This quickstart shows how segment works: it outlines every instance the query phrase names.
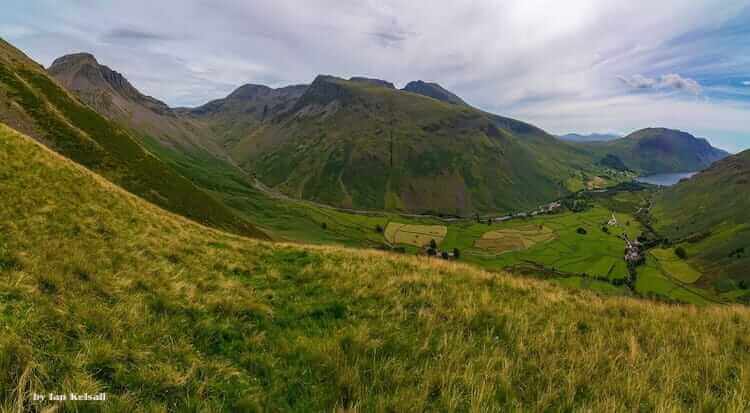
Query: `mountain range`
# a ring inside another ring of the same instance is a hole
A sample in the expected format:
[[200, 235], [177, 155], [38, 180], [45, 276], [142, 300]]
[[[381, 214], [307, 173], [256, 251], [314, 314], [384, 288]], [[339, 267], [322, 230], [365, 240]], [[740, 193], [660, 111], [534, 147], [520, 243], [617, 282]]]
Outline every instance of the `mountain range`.
[[[60, 57], [47, 71], [96, 111], [138, 134], [185, 153], [200, 153], [238, 166], [265, 186], [288, 196], [344, 208], [465, 215], [477, 212], [502, 211], [532, 207], [586, 185], [589, 178], [603, 175], [602, 169], [629, 170], [643, 174], [701, 169], [727, 154], [686, 134], [665, 129], [647, 129], [607, 142], [564, 143], [532, 125], [478, 110], [436, 83], [413, 81], [400, 90], [388, 81], [364, 77], [342, 78], [320, 75], [310, 84], [275, 88], [253, 84], [243, 85], [225, 97], [194, 108], [173, 108], [136, 90], [122, 75], [99, 63], [91, 54], [82, 53]], [[590, 135], [582, 140], [599, 139], [604, 135]]]
[[[464, 215], [479, 211], [496, 211], [531, 207], [568, 193], [569, 180], [580, 179], [578, 170], [587, 170], [595, 175], [597, 168], [582, 150], [558, 141], [540, 129], [520, 122], [479, 111], [435, 83], [415, 81], [398, 91], [390, 82], [356, 76], [348, 80], [320, 75], [309, 85], [298, 85], [275, 89], [261, 85], [243, 85], [227, 96], [198, 107], [170, 109], [134, 90], [127, 81], [105, 66], [98, 66], [92, 55], [76, 54], [58, 58], [48, 71], [60, 82], [101, 113], [139, 133], [188, 151], [198, 148], [237, 165], [268, 187], [289, 196], [344, 208], [430, 212]], [[174, 127], [191, 133], [181, 135], [153, 127], [142, 119], [159, 119], [166, 116]], [[149, 116], [132, 114], [149, 111]]]

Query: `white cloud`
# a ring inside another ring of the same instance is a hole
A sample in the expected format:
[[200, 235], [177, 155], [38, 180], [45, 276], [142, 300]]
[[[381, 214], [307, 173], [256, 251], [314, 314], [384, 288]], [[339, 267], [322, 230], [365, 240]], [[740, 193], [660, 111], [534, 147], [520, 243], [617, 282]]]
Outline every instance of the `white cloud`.
[[750, 81], [743, 81], [742, 84], [746, 86], [750, 86]]
[[[683, 95], [700, 93], [702, 88], [693, 78], [694, 58], [702, 62], [700, 78], [723, 65], [740, 62], [740, 69], [746, 69], [749, 51], [724, 42], [692, 44], [688, 34], [713, 32], [748, 6], [747, 0], [664, 0], [656, 2], [625, 0], [574, 0], [563, 2], [536, 0], [481, 0], [440, 2], [439, 8], [433, 0], [355, 0], [343, 2], [339, 0], [227, 0], [220, 2], [181, 0], [133, 0], [126, 2], [58, 2], [46, 0], [50, 7], [29, 6], [38, 2], [11, 2], [20, 17], [13, 22], [5, 13], [0, 21], [32, 27], [44, 27], [47, 32], [21, 38], [15, 43], [45, 65], [61, 54], [77, 51], [92, 51], [100, 61], [125, 74], [142, 91], [175, 105], [196, 105], [227, 94], [242, 83], [263, 83], [272, 86], [309, 82], [319, 73], [347, 76], [362, 75], [386, 79], [398, 85], [417, 79], [436, 81], [474, 105], [502, 114], [514, 114], [551, 131], [561, 122], [555, 108], [581, 107], [581, 113], [563, 112], [587, 126], [570, 127], [565, 131], [581, 131], [638, 128], [633, 112], [620, 112], [615, 105], [620, 95], [631, 95], [622, 85], [671, 93], [636, 94], [643, 98], [668, 96], [671, 100], [660, 101], [659, 110], [675, 114], [672, 127], [690, 129], [677, 111]], [[687, 43], [672, 43], [676, 38], [688, 38]], [[750, 123], [738, 128], [750, 134]], [[707, 100], [707, 107], [723, 108]]]
[[632, 88], [637, 89], [670, 90], [678, 90], [685, 91], [697, 95], [701, 93], [702, 89], [701, 85], [696, 81], [692, 79], [683, 77], [677, 74], [672, 73], [663, 75], [658, 78], [649, 78], [639, 74], [628, 77], [620, 76], [617, 78]]

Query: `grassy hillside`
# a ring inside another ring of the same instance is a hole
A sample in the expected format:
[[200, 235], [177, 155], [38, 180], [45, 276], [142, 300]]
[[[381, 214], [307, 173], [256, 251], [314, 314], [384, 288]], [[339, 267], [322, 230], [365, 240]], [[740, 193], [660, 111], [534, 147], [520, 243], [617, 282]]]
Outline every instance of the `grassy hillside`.
[[644, 175], [674, 172], [688, 172], [701, 170], [707, 167], [712, 163], [729, 155], [727, 152], [713, 147], [705, 140], [680, 131], [662, 128], [647, 128], [632, 133], [626, 137], [605, 142], [597, 142], [579, 143], [578, 145], [594, 154], [601, 162], [608, 158], [624, 165], [630, 169]]
[[186, 179], [143, 148], [129, 132], [101, 116], [68, 93], [46, 74], [43, 69], [9, 44], [0, 39], [0, 121], [25, 132], [69, 158], [93, 170], [130, 191], [170, 210], [201, 222], [241, 234], [261, 237], [265, 235]]
[[703, 308], [673, 306], [622, 298], [604, 298], [588, 292], [567, 290], [548, 283], [516, 279], [450, 263], [329, 247], [304, 247], [253, 241], [203, 227], [150, 205], [4, 126], [0, 132], [0, 295], [0, 407], [8, 411], [40, 410], [48, 404], [30, 401], [32, 392], [107, 392], [106, 404], [68, 402], [68, 409], [105, 408], [112, 411], [330, 411], [338, 408], [363, 411], [632, 410], [697, 410], [742, 411], [750, 408], [750, 313], [746, 308], [727, 306]]
[[750, 301], [750, 209], [750, 198], [746, 195], [750, 187], [750, 150], [720, 161], [693, 177], [661, 192], [655, 199], [653, 214], [656, 230], [687, 251], [687, 260], [701, 269], [708, 275], [702, 282], [706, 287], [712, 287], [721, 292], [732, 295], [746, 295]]

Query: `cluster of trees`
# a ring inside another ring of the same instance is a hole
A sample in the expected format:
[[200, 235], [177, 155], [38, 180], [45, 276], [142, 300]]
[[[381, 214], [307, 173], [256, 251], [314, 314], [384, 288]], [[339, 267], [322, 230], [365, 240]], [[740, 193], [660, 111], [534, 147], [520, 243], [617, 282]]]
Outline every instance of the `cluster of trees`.
[[447, 251], [439, 252], [436, 241], [432, 239], [428, 248], [427, 251], [428, 256], [439, 256], [444, 259], [456, 259], [456, 260], [460, 258], [460, 250], [457, 248], [453, 248], [452, 254]]

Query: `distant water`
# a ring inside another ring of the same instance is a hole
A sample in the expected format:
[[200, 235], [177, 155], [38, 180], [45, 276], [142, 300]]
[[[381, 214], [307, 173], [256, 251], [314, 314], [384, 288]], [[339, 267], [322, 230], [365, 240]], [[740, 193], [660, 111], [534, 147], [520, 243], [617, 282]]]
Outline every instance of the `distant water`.
[[669, 173], [649, 175], [636, 178], [637, 181], [650, 184], [664, 186], [671, 186], [676, 184], [682, 179], [686, 179], [691, 177], [698, 172], [688, 172], [686, 173]]

